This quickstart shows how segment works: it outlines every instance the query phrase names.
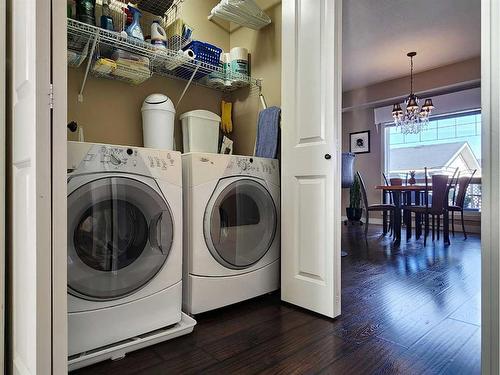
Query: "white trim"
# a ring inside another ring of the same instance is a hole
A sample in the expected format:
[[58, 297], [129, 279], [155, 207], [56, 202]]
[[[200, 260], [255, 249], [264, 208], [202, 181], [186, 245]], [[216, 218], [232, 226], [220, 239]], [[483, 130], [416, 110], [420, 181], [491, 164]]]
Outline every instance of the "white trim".
[[[6, 54], [5, 52], [0, 55], [0, 83], [0, 176], [0, 275], [2, 275], [0, 278], [0, 373], [5, 373], [5, 350], [4, 346], [5, 340], [5, 249], [5, 224], [6, 206], [5, 208], [6, 164], [6, 82], [5, 78], [6, 60]], [[0, 0], [0, 51], [6, 51], [6, 0]]]
[[67, 194], [66, 172], [67, 164], [67, 50], [66, 0], [52, 0], [52, 92], [53, 96], [52, 109], [52, 148], [51, 152], [52, 174], [52, 373], [61, 374], [68, 372], [67, 349], [68, 345], [67, 322], [67, 224], [67, 206], [66, 202]]
[[500, 72], [498, 68], [500, 64], [500, 2], [493, 0], [482, 0], [481, 7], [481, 40], [482, 110], [482, 220], [481, 224], [482, 236], [482, 289], [481, 307], [482, 315], [481, 335], [482, 345], [482, 374], [498, 374], [500, 370], [500, 349], [499, 345], [500, 333], [499, 309], [500, 291], [499, 279], [500, 267], [499, 259], [500, 243], [500, 137], [499, 129], [500, 115], [499, 109], [500, 97]]

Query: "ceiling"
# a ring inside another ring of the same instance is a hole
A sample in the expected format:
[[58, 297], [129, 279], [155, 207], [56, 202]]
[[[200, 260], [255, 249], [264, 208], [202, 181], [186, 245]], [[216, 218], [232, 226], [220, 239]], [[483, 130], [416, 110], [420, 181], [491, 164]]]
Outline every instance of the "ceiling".
[[410, 50], [418, 53], [414, 60], [415, 73], [461, 61], [480, 55], [480, 0], [343, 0], [343, 92], [391, 79], [407, 76], [409, 72], [409, 60], [406, 55]]

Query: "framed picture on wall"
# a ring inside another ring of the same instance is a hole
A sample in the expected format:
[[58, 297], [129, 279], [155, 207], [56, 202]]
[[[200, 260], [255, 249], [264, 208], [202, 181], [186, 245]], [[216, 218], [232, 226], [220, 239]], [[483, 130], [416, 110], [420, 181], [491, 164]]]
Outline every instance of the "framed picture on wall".
[[357, 154], [368, 153], [370, 152], [370, 130], [365, 131], [357, 132], [350, 133], [350, 152]]

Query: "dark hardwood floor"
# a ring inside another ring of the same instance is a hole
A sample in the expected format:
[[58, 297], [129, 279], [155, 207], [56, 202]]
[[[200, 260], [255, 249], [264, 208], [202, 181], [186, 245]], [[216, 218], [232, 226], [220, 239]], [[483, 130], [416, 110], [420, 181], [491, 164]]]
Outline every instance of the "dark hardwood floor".
[[400, 248], [393, 247], [389, 238], [379, 238], [380, 227], [372, 226], [369, 233], [369, 242], [365, 243], [361, 227], [344, 227], [342, 244], [350, 255], [342, 259], [342, 316], [331, 320], [282, 302], [278, 292], [222, 309], [196, 316], [198, 323], [193, 334], [128, 354], [126, 358], [118, 361], [108, 361], [74, 372], [80, 374], [268, 374], [480, 374], [480, 239], [473, 235], [465, 242], [460, 234], [452, 239], [452, 245], [444, 248], [442, 241], [430, 242], [424, 249], [422, 241], [403, 243]]

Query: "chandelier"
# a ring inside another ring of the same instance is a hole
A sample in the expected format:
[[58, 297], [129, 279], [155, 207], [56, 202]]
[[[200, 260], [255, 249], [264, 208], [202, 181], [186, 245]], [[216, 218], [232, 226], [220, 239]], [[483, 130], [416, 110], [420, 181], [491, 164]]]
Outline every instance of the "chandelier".
[[406, 55], [410, 58], [410, 95], [406, 98], [404, 103], [405, 107], [405, 110], [402, 109], [402, 105], [398, 103], [393, 105], [392, 115], [396, 126], [401, 128], [401, 133], [406, 134], [418, 134], [427, 127], [432, 109], [434, 109], [432, 99], [426, 98], [422, 107], [419, 106], [420, 99], [413, 93], [413, 57], [418, 54], [415, 52], [410, 52]]

